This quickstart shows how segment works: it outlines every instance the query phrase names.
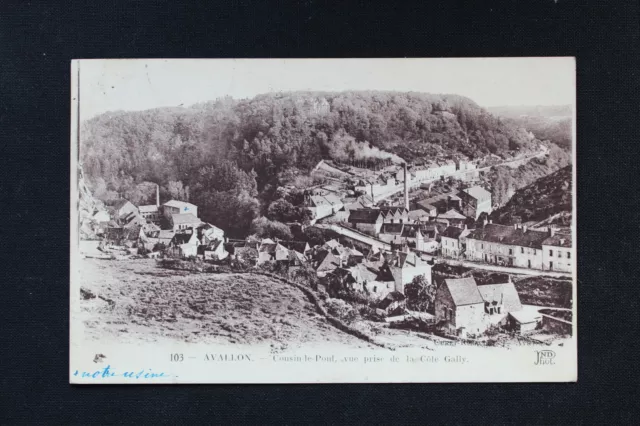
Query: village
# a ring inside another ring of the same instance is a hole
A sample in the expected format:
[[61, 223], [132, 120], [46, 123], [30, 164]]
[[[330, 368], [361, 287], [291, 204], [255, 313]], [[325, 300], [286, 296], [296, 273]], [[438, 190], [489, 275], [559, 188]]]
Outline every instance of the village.
[[[420, 165], [386, 161], [373, 165], [345, 165], [323, 160], [313, 169], [311, 176], [321, 183], [305, 189], [303, 207], [309, 211], [310, 221], [296, 226], [315, 229], [329, 237], [321, 244], [299, 241], [249, 237], [243, 240], [229, 238], [223, 229], [199, 219], [198, 206], [185, 201], [172, 199], [161, 202], [158, 187], [154, 205], [136, 205], [123, 198], [101, 202], [94, 199], [84, 183], [80, 167], [80, 250], [83, 255], [113, 261], [136, 258], [167, 259], [224, 266], [244, 270], [260, 270], [282, 273], [297, 281], [310, 281], [312, 290], [349, 302], [365, 299], [373, 308], [370, 318], [392, 327], [412, 329], [447, 338], [483, 340], [498, 333], [506, 339], [516, 336], [540, 343], [572, 333], [570, 309], [523, 302], [514, 282], [524, 276], [570, 278], [574, 256], [571, 230], [528, 223], [509, 225], [493, 224], [489, 217], [494, 207], [491, 193], [480, 184], [479, 175], [493, 164], [490, 158], [484, 164], [462, 158], [434, 160]], [[472, 274], [467, 271], [484, 271], [484, 275]], [[417, 288], [421, 298], [427, 301], [415, 300]], [[518, 164], [528, 158], [509, 160]], [[457, 269], [466, 273], [450, 273]]]

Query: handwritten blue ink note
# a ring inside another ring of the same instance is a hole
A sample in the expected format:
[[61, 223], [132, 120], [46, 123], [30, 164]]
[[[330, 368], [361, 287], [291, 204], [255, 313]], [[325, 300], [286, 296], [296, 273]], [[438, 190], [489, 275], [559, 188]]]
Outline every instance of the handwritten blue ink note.
[[145, 379], [168, 378], [172, 376], [165, 372], [155, 372], [150, 369], [144, 369], [137, 371], [127, 371], [120, 373], [118, 372], [109, 365], [108, 365], [103, 368], [93, 371], [83, 371], [75, 370], [73, 374], [74, 377], [97, 379], [104, 379], [116, 377], [122, 377], [130, 379]]

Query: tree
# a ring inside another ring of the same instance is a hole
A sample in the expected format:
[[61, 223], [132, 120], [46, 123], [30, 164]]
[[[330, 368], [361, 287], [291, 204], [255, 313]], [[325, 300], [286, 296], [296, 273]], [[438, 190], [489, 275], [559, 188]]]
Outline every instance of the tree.
[[428, 311], [433, 312], [435, 299], [436, 287], [432, 282], [430, 285], [424, 275], [419, 275], [413, 278], [412, 282], [405, 286], [405, 295], [407, 299], [407, 309], [424, 312]]
[[260, 238], [275, 238], [283, 240], [290, 240], [293, 238], [290, 230], [288, 226], [278, 221], [272, 221], [263, 216], [252, 221], [251, 226], [251, 232]]
[[183, 185], [182, 181], [169, 181], [166, 187], [166, 192], [169, 198], [178, 200], [183, 201], [189, 201], [187, 189]]

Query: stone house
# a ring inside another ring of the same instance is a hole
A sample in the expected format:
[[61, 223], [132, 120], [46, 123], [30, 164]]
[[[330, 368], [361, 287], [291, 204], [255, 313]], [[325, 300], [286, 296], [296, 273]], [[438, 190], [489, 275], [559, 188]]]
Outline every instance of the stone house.
[[466, 236], [471, 232], [466, 227], [462, 228], [454, 226], [448, 226], [440, 236], [441, 238], [441, 252], [444, 257], [456, 259], [461, 257], [464, 254], [466, 246]]
[[430, 285], [432, 281], [432, 275], [431, 273], [432, 265], [422, 259], [416, 254], [412, 252], [397, 252], [385, 252], [383, 255], [385, 259], [385, 263], [381, 269], [382, 272], [387, 272], [382, 270], [387, 268], [394, 280], [395, 290], [404, 294], [404, 289], [405, 285], [411, 282], [416, 276], [423, 275]]
[[376, 312], [383, 315], [389, 315], [399, 310], [402, 310], [406, 305], [406, 299], [405, 295], [397, 291], [393, 291], [386, 295], [377, 305]]
[[265, 243], [261, 244], [258, 250], [258, 265], [266, 262], [273, 261], [289, 261], [289, 250], [281, 244], [275, 242], [273, 243]]
[[181, 258], [196, 257], [198, 253], [198, 247], [200, 244], [195, 231], [192, 229], [188, 232], [176, 233], [169, 244], [168, 253], [172, 256]]
[[531, 315], [522, 313], [522, 305], [516, 289], [510, 278], [507, 282], [478, 285], [474, 278], [468, 277], [467, 278], [447, 279], [436, 289], [435, 306], [436, 322], [441, 324], [449, 332], [460, 335], [484, 333], [488, 328], [493, 326], [512, 329], [516, 326], [513, 322], [513, 318], [518, 318], [521, 323], [518, 327], [518, 331], [525, 331], [532, 327], [535, 328], [540, 315], [534, 315], [536, 323], [532, 325], [526, 321], [522, 322], [524, 318]]
[[440, 325], [451, 333], [459, 335], [474, 334], [479, 334], [486, 331], [488, 325], [485, 318], [484, 300], [473, 278], [460, 278], [458, 279], [445, 279], [443, 284], [438, 287], [435, 298], [435, 313], [436, 323]]
[[358, 230], [368, 235], [377, 236], [380, 232], [383, 222], [383, 217], [382, 212], [378, 209], [364, 208], [366, 209], [355, 209], [350, 211], [348, 222]]
[[106, 208], [110, 215], [111, 219], [118, 221], [130, 215], [138, 215], [139, 211], [137, 207], [132, 203], [124, 198], [119, 199], [111, 200], [105, 202]]
[[473, 187], [465, 189], [459, 192], [458, 196], [461, 198], [461, 211], [465, 216], [477, 219], [483, 211], [489, 214], [492, 212], [492, 208], [491, 193], [479, 186], [473, 186]]
[[203, 244], [198, 247], [198, 254], [202, 256], [204, 260], [222, 260], [228, 257], [229, 253], [225, 249], [223, 240], [215, 240], [217, 241], [210, 242], [206, 244]]
[[551, 271], [570, 272], [573, 270], [572, 265], [574, 259], [571, 234], [563, 234], [557, 233], [552, 227], [549, 232], [550, 236], [542, 242], [542, 269]]
[[453, 209], [451, 209], [446, 212], [438, 215], [435, 220], [439, 222], [444, 223], [448, 226], [456, 226], [462, 228], [467, 219], [464, 215]]

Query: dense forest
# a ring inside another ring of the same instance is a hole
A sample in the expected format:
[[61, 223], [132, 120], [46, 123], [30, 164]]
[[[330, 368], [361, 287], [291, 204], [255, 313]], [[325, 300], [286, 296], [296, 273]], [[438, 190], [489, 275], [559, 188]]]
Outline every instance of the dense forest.
[[[172, 197], [200, 204], [202, 218], [229, 230], [229, 234], [240, 236], [249, 229], [273, 229], [279, 222], [296, 218], [295, 203], [290, 194], [283, 194], [278, 188], [287, 184], [301, 185], [307, 182], [309, 170], [323, 157], [343, 162], [358, 160], [412, 161], [415, 157], [454, 153], [461, 153], [473, 158], [492, 153], [500, 156], [510, 151], [535, 148], [537, 142], [531, 133], [491, 114], [470, 100], [460, 96], [386, 92], [352, 92], [330, 93], [295, 92], [266, 94], [243, 100], [227, 98], [183, 108], [161, 108], [136, 112], [109, 112], [83, 122], [81, 133], [81, 159], [87, 179], [96, 197], [104, 200], [122, 195], [136, 203], [153, 202], [155, 184], [159, 184], [162, 202]], [[262, 215], [274, 222], [254, 221]]]
[[572, 166], [567, 166], [541, 178], [529, 185], [516, 191], [512, 198], [501, 208], [493, 212], [491, 216], [496, 223], [511, 224], [515, 221], [541, 221], [559, 213], [569, 213], [563, 217], [569, 220], [572, 209]]

